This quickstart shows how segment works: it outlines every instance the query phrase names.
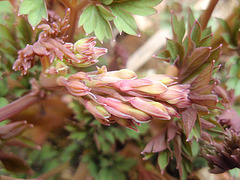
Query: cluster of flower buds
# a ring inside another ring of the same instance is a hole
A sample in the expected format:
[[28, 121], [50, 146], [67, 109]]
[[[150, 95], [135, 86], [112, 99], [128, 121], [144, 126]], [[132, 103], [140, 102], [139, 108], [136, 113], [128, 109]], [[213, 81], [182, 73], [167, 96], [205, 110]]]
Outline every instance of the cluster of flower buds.
[[95, 39], [97, 38], [95, 37], [91, 37], [87, 38], [81, 39], [80, 40], [75, 43], [74, 43], [73, 47], [70, 47], [75, 55], [80, 61], [80, 63], [78, 63], [72, 62], [71, 65], [78, 67], [87, 67], [92, 65], [98, 62], [97, 58], [107, 53], [107, 49], [105, 48], [95, 47], [96, 43]]
[[104, 65], [102, 68], [98, 68], [97, 72], [88, 74], [83, 72], [80, 72], [71, 76], [67, 79], [63, 77], [58, 77], [58, 84], [61, 86], [65, 86], [71, 94], [79, 98], [85, 106], [87, 110], [93, 114], [97, 120], [106, 125], [116, 122], [131, 129], [137, 130], [136, 126], [140, 123], [148, 122], [153, 119], [169, 120], [173, 117], [179, 117], [177, 110], [177, 108], [185, 108], [190, 106], [191, 102], [187, 97], [189, 92], [188, 85], [177, 85], [174, 78], [164, 75], [159, 74], [148, 76], [139, 80], [136, 74], [130, 70], [124, 69], [116, 71], [107, 72], [106, 68]]

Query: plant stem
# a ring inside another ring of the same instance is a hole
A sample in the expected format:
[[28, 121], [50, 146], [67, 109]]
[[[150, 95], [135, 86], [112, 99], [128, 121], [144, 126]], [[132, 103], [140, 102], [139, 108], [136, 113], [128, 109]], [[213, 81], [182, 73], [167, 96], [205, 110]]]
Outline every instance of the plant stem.
[[70, 164], [67, 160], [67, 162], [61, 164], [57, 167], [39, 176], [38, 178], [46, 179], [46, 180], [61, 172], [66, 169], [70, 166]]
[[71, 6], [70, 2], [67, 0], [59, 0], [65, 7], [70, 8]]
[[202, 29], [205, 29], [206, 28], [212, 13], [217, 4], [219, 0], [211, 0], [209, 4], [207, 9], [203, 12], [199, 19], [200, 19], [201, 25], [202, 25]]
[[34, 93], [30, 93], [26, 95], [22, 97], [21, 97], [15, 101], [1, 108], [0, 109], [0, 122], [11, 117], [11, 116], [15, 115], [20, 112], [37, 102], [41, 100], [42, 99], [38, 94], [34, 95], [32, 94]]
[[72, 42], [73, 40], [74, 35], [76, 27], [77, 27], [78, 20], [79, 18], [79, 13], [90, 3], [86, 0], [83, 0], [82, 2], [77, 5], [73, 7], [73, 6], [70, 7], [71, 11], [70, 12], [70, 23], [69, 21], [70, 26], [68, 32], [67, 31], [68, 36], [69, 36], [67, 40], [68, 42]]

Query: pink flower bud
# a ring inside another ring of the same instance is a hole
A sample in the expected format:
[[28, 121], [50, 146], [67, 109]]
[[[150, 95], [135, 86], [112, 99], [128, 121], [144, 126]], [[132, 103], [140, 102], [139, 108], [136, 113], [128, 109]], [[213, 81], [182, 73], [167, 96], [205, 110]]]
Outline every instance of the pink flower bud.
[[167, 86], [163, 84], [160, 82], [156, 82], [156, 83], [147, 79], [135, 79], [133, 80], [124, 80], [118, 81], [112, 84], [115, 87], [119, 89], [124, 92], [131, 94], [131, 92], [138, 93], [141, 95], [151, 96], [156, 95], [158, 95], [167, 91]]
[[75, 81], [73, 78], [71, 81], [71, 78], [67, 80], [63, 77], [62, 76], [58, 78], [57, 83], [61, 86], [65, 86], [68, 90], [73, 96], [84, 96], [88, 94], [89, 94], [89, 93], [91, 89], [86, 86], [85, 84], [80, 81], [79, 82], [76, 78]]
[[106, 119], [109, 118], [111, 116], [104, 107], [100, 105], [92, 100], [84, 100], [84, 104], [87, 110], [91, 113], [92, 113], [95, 118], [104, 120], [104, 121], [108, 122], [110, 120]]
[[143, 79], [147, 79], [153, 81], [157, 81], [162, 83], [168, 86], [169, 85], [170, 85], [177, 79], [176, 77], [172, 77], [162, 74], [153, 74], [155, 75], [151, 75], [143, 78]]
[[135, 98], [130, 98], [129, 102], [136, 108], [143, 111], [148, 114], [154, 117], [159, 118], [164, 120], [168, 120], [172, 118], [168, 115], [168, 114], [167, 110], [164, 105], [158, 102], [152, 101], [145, 98], [133, 97]]
[[169, 103], [169, 104], [173, 104], [177, 106], [175, 107], [182, 108], [189, 107], [191, 105], [191, 101], [188, 98], [188, 94], [190, 90], [188, 89], [189, 85], [175, 85], [168, 87], [167, 91], [156, 96], [156, 99], [165, 101]]
[[107, 111], [115, 116], [126, 119], [132, 119], [137, 122], [140, 123], [146, 122], [152, 119], [151, 118], [147, 113], [146, 113], [142, 111], [135, 108], [129, 104], [123, 102], [117, 99], [113, 98], [105, 98], [101, 96], [96, 96], [97, 99], [96, 99], [100, 104], [104, 106], [104, 107]]

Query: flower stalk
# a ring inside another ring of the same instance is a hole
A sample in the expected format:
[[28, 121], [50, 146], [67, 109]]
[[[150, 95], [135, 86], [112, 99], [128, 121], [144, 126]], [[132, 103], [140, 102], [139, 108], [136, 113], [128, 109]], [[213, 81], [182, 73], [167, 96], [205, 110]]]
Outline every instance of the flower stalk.
[[13, 116], [24, 110], [34, 104], [38, 102], [42, 99], [38, 94], [34, 95], [31, 93], [30, 93], [26, 95], [22, 97], [21, 97], [15, 101], [1, 108], [0, 109], [0, 122]]

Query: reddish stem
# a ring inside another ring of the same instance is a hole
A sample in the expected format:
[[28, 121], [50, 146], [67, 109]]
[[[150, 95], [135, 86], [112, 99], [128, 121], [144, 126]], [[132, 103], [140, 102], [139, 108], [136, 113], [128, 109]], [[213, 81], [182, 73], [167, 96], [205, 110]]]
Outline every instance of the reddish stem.
[[75, 6], [71, 6], [70, 17], [70, 23], [69, 21], [70, 26], [68, 32], [67, 31], [68, 36], [69, 36], [67, 40], [68, 42], [72, 42], [73, 41], [74, 33], [75, 35], [75, 30], [77, 26], [79, 18], [79, 13], [90, 3], [86, 0], [83, 0], [81, 3]]
[[42, 98], [38, 95], [34, 95], [31, 93], [30, 93], [26, 95], [7, 105], [1, 108], [0, 109], [0, 122], [11, 117], [11, 116], [15, 115], [20, 112], [24, 110], [35, 103], [41, 100]]
[[208, 7], [203, 13], [200, 17], [200, 21], [202, 26], [202, 29], [205, 29], [206, 28], [212, 13], [217, 4], [219, 0], [211, 0], [208, 6]]

